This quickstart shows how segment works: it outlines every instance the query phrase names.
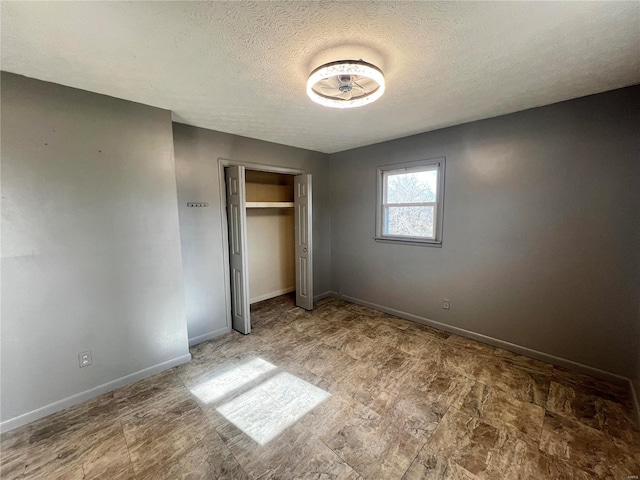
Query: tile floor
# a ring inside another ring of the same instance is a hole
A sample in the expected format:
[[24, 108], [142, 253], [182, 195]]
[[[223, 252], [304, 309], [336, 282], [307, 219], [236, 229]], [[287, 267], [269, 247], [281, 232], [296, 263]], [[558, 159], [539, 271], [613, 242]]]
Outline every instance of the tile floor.
[[246, 337], [235, 332], [192, 348], [193, 361], [2, 435], [2, 479], [288, 479], [310, 478], [383, 479], [630, 479], [640, 475], [640, 435], [634, 419], [629, 392], [624, 388], [466, 339], [438, 331], [334, 298], [322, 299], [312, 313], [294, 307], [292, 296], [283, 296], [257, 304], [252, 308], [253, 332]]

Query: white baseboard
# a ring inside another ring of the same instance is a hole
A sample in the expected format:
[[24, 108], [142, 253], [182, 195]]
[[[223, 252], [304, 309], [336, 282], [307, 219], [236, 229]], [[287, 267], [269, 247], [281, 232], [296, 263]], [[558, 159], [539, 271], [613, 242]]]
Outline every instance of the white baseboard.
[[331, 291], [327, 291], [323, 293], [315, 296], [314, 297], [314, 302], [316, 302], [322, 299], [332, 296], [336, 297], [338, 296], [337, 292]]
[[600, 378], [619, 384], [627, 384], [631, 381], [626, 377], [560, 357], [552, 355], [492, 337], [450, 325], [384, 306], [356, 298], [344, 295], [340, 295], [341, 298], [347, 301], [365, 306], [408, 320], [471, 339], [542, 361], [578, 372]]
[[5, 432], [40, 419], [62, 410], [118, 388], [138, 381], [168, 369], [187, 362], [191, 361], [191, 354], [186, 354], [181, 356], [144, 369], [73, 395], [26, 413], [0, 423], [0, 432]]
[[216, 338], [231, 331], [231, 327], [224, 327], [195, 337], [189, 338], [189, 345], [190, 347], [203, 342]]
[[250, 299], [249, 302], [251, 304], [259, 302], [265, 300], [269, 299], [295, 291], [295, 286], [291, 287], [261, 295]]

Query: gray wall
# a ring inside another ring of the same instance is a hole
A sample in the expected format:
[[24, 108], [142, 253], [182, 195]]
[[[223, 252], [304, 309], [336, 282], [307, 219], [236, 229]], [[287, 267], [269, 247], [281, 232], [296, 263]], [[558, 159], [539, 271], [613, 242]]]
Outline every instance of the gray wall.
[[[639, 304], [640, 184], [640, 87], [633, 87], [374, 145], [331, 155], [333, 289], [353, 297], [629, 377], [634, 375], [638, 349], [636, 337]], [[376, 166], [439, 157], [447, 158], [443, 243], [442, 248], [375, 243]], [[451, 298], [451, 311], [442, 310], [442, 297]]]
[[[328, 156], [324, 154], [175, 123], [174, 128], [174, 140], [184, 274], [189, 336], [191, 342], [195, 343], [223, 333], [227, 330], [225, 298], [225, 271], [228, 267], [224, 262], [222, 224], [220, 212], [220, 200], [218, 158], [301, 169], [313, 175], [314, 294], [318, 295], [330, 289], [330, 274], [331, 260]], [[209, 202], [209, 208], [187, 208], [187, 202]]]
[[[159, 363], [161, 368], [189, 359], [185, 312], [170, 112], [10, 74], [2, 73], [1, 95], [2, 111], [2, 226], [1, 419], [23, 424], [15, 417], [45, 406], [36, 417], [66, 406], [72, 396], [96, 387], [114, 388], [122, 377], [132, 374], [148, 375]], [[93, 353], [93, 366], [79, 369], [77, 353], [90, 349]], [[100, 388], [88, 393], [88, 397], [100, 393]]]

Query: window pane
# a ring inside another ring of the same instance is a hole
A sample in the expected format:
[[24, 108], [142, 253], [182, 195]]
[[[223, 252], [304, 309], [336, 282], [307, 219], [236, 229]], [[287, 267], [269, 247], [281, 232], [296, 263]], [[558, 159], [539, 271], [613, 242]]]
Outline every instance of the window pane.
[[437, 169], [425, 171], [408, 173], [391, 174], [387, 175], [387, 198], [386, 203], [405, 203], [432, 202], [436, 202], [437, 186]]
[[420, 237], [435, 238], [434, 223], [434, 216], [435, 206], [420, 206], [418, 207], [386, 207], [385, 234], [390, 235], [415, 236]]

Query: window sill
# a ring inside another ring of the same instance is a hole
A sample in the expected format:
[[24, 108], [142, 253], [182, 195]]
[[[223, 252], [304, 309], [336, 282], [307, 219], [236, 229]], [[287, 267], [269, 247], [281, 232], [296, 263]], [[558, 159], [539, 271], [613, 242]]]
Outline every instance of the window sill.
[[374, 237], [374, 240], [379, 243], [387, 243], [396, 244], [411, 245], [427, 247], [431, 247], [442, 248], [442, 242], [435, 240], [412, 239], [408, 238], [386, 237]]

